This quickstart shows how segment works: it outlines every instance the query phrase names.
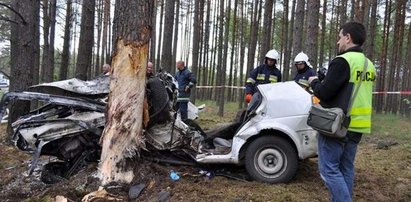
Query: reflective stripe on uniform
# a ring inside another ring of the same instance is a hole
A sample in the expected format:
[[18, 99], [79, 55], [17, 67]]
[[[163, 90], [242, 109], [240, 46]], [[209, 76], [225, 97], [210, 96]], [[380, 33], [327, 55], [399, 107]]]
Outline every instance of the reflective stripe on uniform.
[[257, 82], [252, 78], [248, 78], [246, 82], [247, 83], [255, 84]]
[[265, 74], [258, 74], [257, 76], [257, 80], [265, 80]]
[[372, 111], [372, 108], [352, 108], [351, 111], [351, 115], [371, 115]]
[[270, 75], [269, 80], [271, 83], [276, 83], [278, 81], [278, 77], [274, 75]]
[[350, 127], [357, 128], [366, 128], [371, 127], [371, 120], [359, 119], [361, 120], [351, 120], [350, 125]]
[[191, 98], [179, 97], [177, 98], [177, 102], [182, 101], [189, 101], [190, 99]]

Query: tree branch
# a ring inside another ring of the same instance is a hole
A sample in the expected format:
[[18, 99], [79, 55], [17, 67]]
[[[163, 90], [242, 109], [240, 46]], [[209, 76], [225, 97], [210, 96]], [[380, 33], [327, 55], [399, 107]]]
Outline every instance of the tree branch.
[[0, 16], [0, 20], [2, 20], [17, 24], [19, 23], [15, 21], [1, 15]]
[[[13, 8], [10, 6], [4, 3], [0, 3], [0, 6], [3, 6], [9, 9], [19, 16], [22, 21], [23, 24], [27, 24], [27, 23], [22, 15]], [[16, 21], [6, 20], [8, 21], [17, 23]]]

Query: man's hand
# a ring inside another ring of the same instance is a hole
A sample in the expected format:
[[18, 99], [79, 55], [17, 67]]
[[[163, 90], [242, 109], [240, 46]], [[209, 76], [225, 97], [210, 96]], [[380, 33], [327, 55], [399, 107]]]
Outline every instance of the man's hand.
[[189, 92], [190, 90], [190, 86], [188, 84], [185, 88], [185, 92]]
[[247, 103], [251, 103], [250, 102], [252, 98], [252, 94], [247, 94], [245, 98], [245, 102]]
[[311, 84], [312, 81], [316, 79], [318, 79], [318, 77], [316, 76], [312, 76], [308, 78], [309, 85], [310, 84]]

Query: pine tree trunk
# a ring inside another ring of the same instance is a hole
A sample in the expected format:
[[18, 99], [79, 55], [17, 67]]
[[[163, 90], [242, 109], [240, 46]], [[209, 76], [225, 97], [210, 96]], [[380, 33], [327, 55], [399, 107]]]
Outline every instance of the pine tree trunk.
[[[295, 22], [293, 32], [293, 44], [292, 55], [293, 55], [292, 59], [294, 59], [296, 55], [302, 51], [303, 51], [303, 36], [304, 28], [303, 30], [304, 20], [304, 16], [305, 0], [297, 0], [297, 4], [295, 14]], [[297, 72], [296, 68], [295, 67], [291, 68], [291, 77], [283, 79], [286, 81], [285, 79], [290, 79], [294, 78], [294, 77]]]
[[[39, 71], [34, 67], [38, 67], [39, 57], [39, 41], [40, 1], [15, 0], [12, 4], [12, 8], [22, 16], [15, 15], [14, 21], [18, 22], [18, 24], [12, 23], [11, 28], [11, 57], [10, 84], [9, 91], [23, 91], [36, 82], [35, 74], [39, 75]], [[9, 135], [7, 138], [8, 142], [11, 141], [13, 131], [11, 125], [18, 117], [30, 111], [30, 102], [26, 101], [16, 101], [11, 103], [10, 108], [10, 114], [8, 120], [8, 126], [7, 131]]]
[[[234, 3], [233, 26], [233, 28], [231, 40], [231, 51], [230, 62], [229, 79], [228, 84], [229, 86], [233, 86], [236, 85], [235, 79], [237, 78], [236, 73], [236, 71], [233, 76], [234, 57], [234, 55], [236, 48], [237, 26], [237, 10], [238, 0], [235, 0]], [[228, 88], [228, 94], [227, 92], [228, 101], [234, 101], [234, 97], [232, 95], [236, 90], [237, 89]], [[233, 79], [234, 77], [234, 81], [233, 83]]]
[[[289, 35], [290, 37], [289, 27], [293, 27], [291, 26], [293, 25], [289, 26], [288, 13], [289, 15], [289, 2], [288, 0], [284, 0], [283, 6], [284, 8], [283, 16], [282, 17], [283, 21], [282, 30], [282, 36], [283, 40], [281, 42], [281, 47], [283, 54], [284, 52], [284, 57], [282, 58], [283, 66], [282, 80], [288, 80], [290, 66], [289, 68], [290, 54], [291, 52], [288, 45], [293, 40], [290, 40]], [[292, 20], [294, 19], [292, 15]], [[292, 11], [290, 12], [293, 12], [293, 8]], [[295, 1], [296, 0], [292, 1], [295, 2]], [[293, 5], [295, 5], [294, 2]]]
[[[208, 75], [210, 71], [209, 70], [209, 64], [212, 64], [210, 63], [209, 62], [209, 43], [208, 43], [210, 39], [209, 40], [210, 34], [210, 20], [211, 4], [211, 0], [207, 0], [207, 6], [206, 15], [204, 35], [203, 41], [204, 45], [203, 58], [203, 64], [204, 70], [202, 75], [203, 77], [201, 84], [201, 85], [205, 86], [208, 85]], [[201, 92], [201, 99], [205, 99], [206, 97], [206, 93], [207, 89], [202, 89]]]
[[247, 76], [248, 76], [250, 71], [254, 68], [254, 62], [256, 46], [257, 42], [258, 30], [259, 25], [258, 21], [259, 1], [255, 1], [253, 5], [252, 4], [253, 11], [251, 15], [250, 15], [252, 19], [250, 25], [251, 33], [249, 45], [248, 49], [247, 66]]
[[[245, 81], [243, 73], [244, 69], [244, 65], [245, 47], [245, 23], [244, 4], [244, 0], [241, 0], [240, 7], [240, 11], [241, 21], [239, 34], [240, 38], [240, 58], [239, 65], [240, 69], [239, 70], [239, 84], [244, 85], [244, 81]], [[238, 97], [239, 101], [238, 109], [242, 109], [245, 104], [244, 93], [239, 93]], [[247, 76], [249, 75], [244, 75]]]
[[259, 62], [262, 63], [265, 61], [265, 54], [271, 49], [271, 44], [272, 22], [271, 24], [273, 5], [274, 1], [272, 0], [267, 0], [265, 1], [264, 10], [264, 15], [263, 24], [262, 35], [261, 48], [259, 54]]
[[102, 35], [103, 19], [103, 1], [105, 0], [97, 0], [97, 39], [96, 46], [95, 59], [93, 71], [91, 71], [92, 77], [98, 76], [102, 71], [102, 66], [100, 66], [100, 47]]
[[66, 13], [65, 23], [64, 34], [63, 47], [61, 59], [61, 63], [59, 76], [59, 80], [63, 80], [67, 79], [67, 75], [70, 62], [69, 60], [70, 58], [70, 41], [71, 37], [70, 30], [71, 30], [73, 17], [72, 16], [72, 0], [67, 0]]
[[158, 0], [154, 0], [154, 9], [152, 17], [152, 29], [150, 42], [150, 46], [149, 61], [153, 63], [153, 72], [156, 72], [156, 62], [155, 58], [156, 54], [156, 42], [157, 44], [156, 37], [157, 33], [156, 30], [157, 20], [157, 16]]
[[[179, 30], [180, 5], [180, 0], [175, 0], [176, 2], [176, 12], [174, 24], [174, 29], [173, 46], [173, 52], [172, 63], [177, 61], [176, 57], [177, 53], [178, 36]], [[175, 73], [175, 69], [173, 67], [172, 69], [172, 73]]]
[[78, 51], [78, 56], [77, 60], [75, 73], [75, 77], [82, 80], [88, 80], [87, 74], [91, 64], [92, 58], [92, 53], [94, 38], [94, 22], [95, 4], [95, 0], [88, 0], [83, 2], [82, 10], [81, 25], [80, 37]]
[[[192, 61], [193, 59], [192, 66], [192, 71], [193, 75], [197, 77], [199, 60], [199, 49], [200, 33], [201, 25], [199, 17], [200, 12], [200, 1], [204, 1], [202, 0], [195, 0], [194, 3], [195, 3], [194, 8], [194, 14], [193, 27], [194, 29], [192, 43]], [[196, 95], [196, 91], [197, 90], [193, 89], [191, 97], [192, 102], [195, 103]]]
[[368, 58], [372, 61], [373, 61], [374, 57], [376, 32], [377, 32], [376, 28], [377, 22], [377, 11], [378, 1], [376, 0], [371, 0], [371, 9], [370, 24], [368, 32], [367, 30], [367, 34], [368, 34], [366, 43], [367, 45], [367, 49], [366, 53]]
[[[404, 78], [411, 78], [411, 67], [410, 69], [411, 63], [411, 23], [409, 23], [408, 35], [408, 40], [406, 56], [404, 68]], [[402, 96], [402, 100], [401, 98], [402, 103], [402, 107], [401, 114], [408, 117], [411, 117], [411, 104], [409, 104], [409, 103], [411, 100], [411, 95], [405, 95], [407, 96]], [[411, 83], [410, 79], [404, 79], [402, 85], [402, 90], [404, 90], [411, 89]], [[407, 102], [405, 101], [408, 101], [408, 104]]]
[[50, 11], [51, 12], [50, 17], [51, 22], [50, 27], [50, 45], [49, 49], [50, 55], [49, 61], [50, 59], [50, 73], [49, 77], [50, 81], [54, 81], [54, 77], [55, 61], [54, 59], [55, 55], [55, 50], [54, 43], [55, 45], [56, 26], [57, 7], [57, 3], [56, 0], [51, 0]]
[[166, 68], [167, 67], [162, 67], [160, 63], [161, 61], [161, 51], [160, 51], [163, 40], [162, 38], [163, 34], [162, 35], [163, 31], [164, 23], [163, 24], [164, 14], [164, 0], [160, 0], [160, 15], [159, 20], [160, 18], [159, 27], [159, 37], [157, 49], [157, 55], [156, 62], [153, 64], [157, 64], [156, 69]]
[[326, 21], [327, 5], [327, 1], [323, 1], [322, 19], [321, 24], [321, 43], [320, 48], [319, 59], [318, 68], [323, 67], [324, 59], [324, 55], [325, 49], [324, 51], [325, 46], [326, 30]]
[[175, 68], [175, 64], [172, 63], [172, 43], [173, 35], [174, 15], [174, 0], [166, 0], [165, 7], [164, 23], [163, 40], [162, 46], [161, 63], [161, 67], [170, 72]]
[[[225, 7], [224, 0], [220, 0], [220, 6], [219, 13], [220, 11], [219, 20], [219, 30], [218, 47], [217, 72], [217, 76], [216, 85], [219, 86], [223, 86], [223, 80], [222, 75], [226, 73], [222, 71], [224, 71], [225, 65], [221, 63], [223, 63], [223, 43], [224, 37], [223, 39], [224, 29], [224, 9]], [[224, 99], [222, 95], [223, 89], [221, 88], [217, 88], [216, 92], [216, 96], [217, 104], [219, 108], [218, 114], [221, 118], [223, 116], [224, 106]]]
[[43, 0], [42, 4], [43, 4], [42, 8], [43, 18], [43, 48], [42, 63], [40, 71], [41, 78], [40, 82], [50, 82], [49, 76], [50, 74], [50, 46], [49, 41], [50, 25], [49, 4], [49, 0]]
[[152, 1], [135, 1], [117, 0], [115, 10], [115, 19], [118, 19], [114, 22], [116, 45], [116, 50], [113, 57], [109, 99], [107, 108], [106, 123], [101, 139], [102, 151], [100, 163], [100, 167], [101, 181], [103, 185], [113, 182], [117, 182], [130, 183], [134, 176], [132, 168], [126, 167], [126, 159], [134, 156], [139, 153], [140, 149], [144, 148], [144, 137], [142, 136], [143, 106], [145, 91], [145, 84], [146, 70], [151, 32], [151, 24], [154, 2]]
[[318, 49], [318, 38], [319, 20], [319, 16], [320, 0], [308, 0], [307, 3], [307, 8], [310, 12], [308, 13], [307, 26], [306, 49], [305, 47], [306, 52], [310, 59], [310, 62], [314, 69], [314, 71], [317, 67]]

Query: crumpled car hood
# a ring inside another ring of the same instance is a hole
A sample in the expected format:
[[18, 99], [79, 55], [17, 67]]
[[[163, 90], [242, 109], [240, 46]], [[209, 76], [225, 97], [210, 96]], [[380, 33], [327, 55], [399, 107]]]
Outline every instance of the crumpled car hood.
[[57, 95], [71, 96], [73, 97], [86, 96], [90, 98], [104, 97], [108, 95], [109, 91], [110, 77], [107, 75], [97, 77], [93, 80], [87, 81], [80, 80], [76, 78], [48, 83], [39, 84], [29, 87], [29, 91], [35, 92], [52, 94]]

